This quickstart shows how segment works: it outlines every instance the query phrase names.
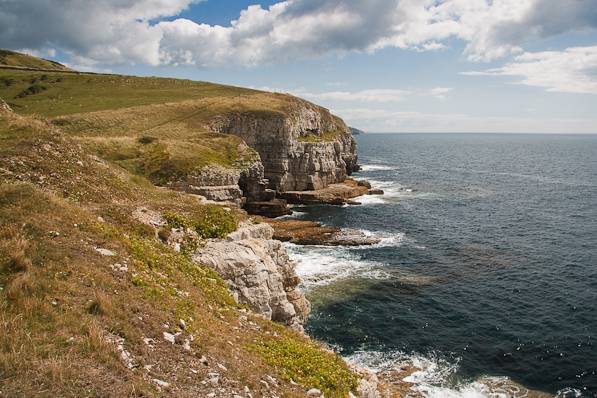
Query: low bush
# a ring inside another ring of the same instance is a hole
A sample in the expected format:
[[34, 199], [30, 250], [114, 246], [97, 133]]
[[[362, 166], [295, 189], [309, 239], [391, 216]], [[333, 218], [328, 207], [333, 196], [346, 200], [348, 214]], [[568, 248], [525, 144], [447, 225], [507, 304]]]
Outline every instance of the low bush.
[[15, 98], [23, 98], [28, 96], [31, 95], [37, 94], [46, 90], [47, 90], [47, 87], [36, 83], [31, 85], [27, 88], [19, 93]]
[[218, 238], [222, 238], [236, 230], [238, 221], [233, 213], [219, 206], [203, 206], [195, 217], [191, 218], [174, 212], [165, 212], [164, 216], [171, 228], [180, 228], [191, 229], [197, 232], [199, 236], [205, 239]]

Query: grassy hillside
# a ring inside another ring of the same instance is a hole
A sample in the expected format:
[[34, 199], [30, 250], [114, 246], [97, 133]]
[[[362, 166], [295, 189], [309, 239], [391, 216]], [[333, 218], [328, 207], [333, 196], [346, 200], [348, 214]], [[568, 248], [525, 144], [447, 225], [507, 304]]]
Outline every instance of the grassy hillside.
[[16, 112], [24, 114], [38, 114], [50, 117], [64, 115], [170, 102], [218, 97], [231, 98], [259, 93], [253, 90], [209, 83], [175, 79], [112, 75], [80, 74], [53, 72], [36, 72], [5, 69], [0, 71], [0, 95]]
[[60, 127], [76, 141], [104, 158], [138, 175], [148, 177], [154, 183], [162, 185], [169, 181], [182, 180], [194, 171], [208, 164], [216, 164], [229, 168], [243, 167], [259, 157], [236, 136], [211, 133], [210, 124], [215, 116], [233, 112], [260, 112], [270, 114], [286, 112], [296, 100], [290, 96], [216, 84], [164, 78], [145, 78], [126, 76], [4, 70], [0, 69], [0, 95], [16, 113], [26, 115], [35, 114], [50, 118], [55, 125]]
[[[210, 268], [192, 263], [186, 255], [174, 252], [158, 238], [154, 229], [136, 220], [132, 215], [138, 209], [147, 208], [160, 213], [184, 215], [196, 225], [214, 221], [213, 213], [222, 214], [214, 219], [228, 223], [245, 218], [243, 213], [202, 205], [192, 196], [157, 188], [146, 179], [97, 156], [82, 130], [72, 127], [84, 120], [76, 118], [60, 123], [40, 117], [0, 113], [0, 396], [21, 397], [88, 397], [157, 396], [198, 397], [216, 391], [219, 396], [245, 395], [246, 388], [254, 397], [267, 396], [301, 397], [306, 388], [317, 387], [325, 391], [327, 397], [344, 397], [355, 384], [355, 377], [338, 357], [301, 336], [273, 323], [245, 313], [232, 299], [223, 281]], [[109, 137], [128, 113], [117, 113], [114, 120], [102, 112], [86, 121]], [[174, 345], [164, 339], [163, 332], [180, 333]], [[174, 130], [163, 140], [186, 136], [189, 132]], [[143, 126], [146, 121], [132, 117], [130, 127]], [[167, 117], [167, 108], [158, 108], [165, 113], [151, 112], [152, 117]]]
[[54, 61], [42, 59], [24, 54], [7, 50], [0, 49], [0, 66], [6, 66], [37, 69], [69, 71], [70, 69], [63, 65]]

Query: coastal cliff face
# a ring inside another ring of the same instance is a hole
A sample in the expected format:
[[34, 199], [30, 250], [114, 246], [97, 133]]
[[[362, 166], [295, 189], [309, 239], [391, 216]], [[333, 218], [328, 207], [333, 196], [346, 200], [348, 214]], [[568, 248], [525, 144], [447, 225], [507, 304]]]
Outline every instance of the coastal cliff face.
[[218, 132], [237, 135], [258, 152], [264, 167], [264, 173], [269, 182], [270, 188], [280, 191], [295, 191], [320, 189], [337, 182], [341, 182], [357, 168], [356, 144], [344, 122], [330, 113], [328, 110], [297, 98], [292, 98], [286, 112], [249, 111], [245, 112], [232, 112], [215, 117], [211, 125], [213, 130]]
[[295, 329], [302, 331], [302, 326], [307, 320], [310, 310], [310, 305], [303, 294], [295, 287], [299, 284], [299, 279], [295, 272], [295, 265], [290, 259], [281, 241], [273, 240], [273, 228], [267, 224], [246, 224], [240, 225], [238, 230], [228, 235], [227, 240], [211, 240], [193, 255], [193, 261], [210, 266], [217, 271], [228, 284], [236, 301], [247, 305], [255, 312], [265, 316], [265, 318], [283, 323]]
[[240, 206], [247, 201], [251, 202], [256, 201], [265, 201], [273, 199], [275, 195], [274, 191], [267, 189], [268, 181], [264, 179], [264, 169], [262, 164], [258, 158], [237, 168], [227, 168], [216, 165], [210, 165], [194, 171], [185, 176], [181, 179], [170, 181], [167, 185], [169, 188], [193, 194], [204, 196], [206, 199], [219, 202], [232, 202]]

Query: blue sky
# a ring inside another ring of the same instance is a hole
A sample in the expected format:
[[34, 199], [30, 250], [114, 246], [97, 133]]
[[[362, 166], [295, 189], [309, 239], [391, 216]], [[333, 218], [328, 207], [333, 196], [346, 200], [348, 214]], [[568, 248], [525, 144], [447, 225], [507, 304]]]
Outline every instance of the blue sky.
[[[327, 107], [355, 126], [373, 132], [508, 132], [597, 133], [597, 0], [346, 0], [234, 1], [212, 0], [99, 0], [84, 8], [76, 0], [69, 0], [67, 8], [60, 0], [4, 0], [0, 15], [0, 46], [55, 58], [76, 68], [139, 75], [169, 76], [219, 82], [295, 94]], [[42, 25], [37, 36], [24, 28], [28, 20]]]

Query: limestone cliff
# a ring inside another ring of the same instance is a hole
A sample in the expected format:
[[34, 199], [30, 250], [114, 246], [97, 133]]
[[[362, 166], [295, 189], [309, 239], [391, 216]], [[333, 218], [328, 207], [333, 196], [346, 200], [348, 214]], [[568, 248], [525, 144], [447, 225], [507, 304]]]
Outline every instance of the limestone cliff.
[[273, 228], [266, 223], [241, 225], [239, 229], [228, 236], [226, 240], [211, 240], [194, 254], [193, 261], [210, 266], [216, 270], [229, 285], [234, 298], [239, 302], [246, 304], [255, 312], [263, 315], [268, 319], [280, 322], [299, 330], [306, 321], [310, 311], [310, 305], [303, 294], [295, 287], [299, 284], [299, 279], [295, 272], [295, 264], [290, 260], [282, 242], [273, 239]]
[[236, 168], [227, 168], [216, 165], [210, 165], [194, 171], [190, 173], [183, 178], [175, 179], [167, 184], [169, 188], [203, 196], [209, 200], [221, 202], [227, 201], [241, 205], [248, 201], [266, 201], [274, 198], [275, 193], [267, 188], [268, 181], [264, 179], [264, 171], [263, 166], [258, 158]]
[[328, 110], [301, 99], [288, 97], [289, 102], [285, 111], [246, 111], [232, 112], [215, 117], [212, 123], [212, 129], [217, 132], [237, 135], [258, 152], [264, 167], [264, 173], [269, 182], [270, 188], [280, 191], [295, 191], [320, 189], [337, 182], [341, 182], [357, 168], [356, 145], [344, 121], [331, 114]]

